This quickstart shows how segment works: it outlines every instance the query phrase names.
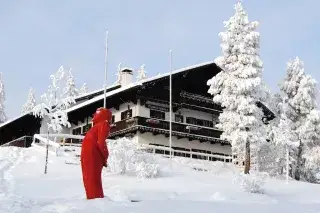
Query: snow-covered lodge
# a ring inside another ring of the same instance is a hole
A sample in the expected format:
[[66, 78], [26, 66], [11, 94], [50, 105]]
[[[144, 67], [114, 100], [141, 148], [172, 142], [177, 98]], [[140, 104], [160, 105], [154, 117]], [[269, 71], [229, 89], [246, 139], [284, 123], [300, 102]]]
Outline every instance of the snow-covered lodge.
[[[178, 150], [190, 151], [211, 154], [227, 156], [231, 155], [231, 146], [229, 142], [220, 139], [221, 132], [214, 127], [218, 120], [218, 115], [223, 109], [214, 103], [208, 92], [207, 81], [219, 72], [220, 68], [214, 62], [208, 62], [177, 70], [172, 72], [172, 104], [173, 110], [172, 119], [172, 148]], [[139, 141], [139, 143], [157, 146], [169, 146], [169, 81], [170, 73], [160, 75], [135, 82], [133, 82], [133, 72], [129, 69], [123, 69], [121, 72], [121, 80], [119, 83], [107, 88], [106, 101], [107, 108], [111, 109], [113, 114], [111, 131], [109, 138], [127, 137], [131, 137]], [[96, 109], [103, 106], [104, 96], [104, 90], [102, 89], [76, 98], [76, 104], [68, 109], [69, 122], [72, 124], [72, 128], [65, 128], [63, 133], [68, 134], [83, 135], [90, 129], [92, 116]], [[30, 112], [0, 125], [0, 145], [21, 138], [30, 144], [35, 133], [46, 133], [46, 128], [45, 121], [35, 117]], [[264, 111], [265, 116], [269, 119], [273, 116], [272, 112], [261, 103], [257, 103]], [[162, 149], [158, 149], [156, 153], [163, 153]], [[192, 157], [197, 158], [194, 154]]]

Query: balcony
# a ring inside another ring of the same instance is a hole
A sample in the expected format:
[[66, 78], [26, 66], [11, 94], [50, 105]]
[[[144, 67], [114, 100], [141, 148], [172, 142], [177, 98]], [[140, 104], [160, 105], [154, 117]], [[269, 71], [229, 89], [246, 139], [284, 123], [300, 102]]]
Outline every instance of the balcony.
[[[143, 133], [146, 132], [151, 132], [155, 135], [160, 134], [164, 134], [167, 138], [169, 135], [169, 122], [164, 120], [150, 118], [140, 117], [135, 117], [129, 119], [120, 121], [115, 123], [111, 128], [110, 134], [110, 138], [115, 138], [113, 137], [121, 136], [138, 131], [138, 130]], [[228, 142], [220, 139], [220, 136], [222, 132], [216, 129], [207, 127], [199, 126], [183, 123], [172, 122], [172, 135], [175, 136], [179, 139], [183, 138], [187, 138], [190, 140], [198, 140], [201, 142], [209, 142], [214, 143], [229, 144]]]

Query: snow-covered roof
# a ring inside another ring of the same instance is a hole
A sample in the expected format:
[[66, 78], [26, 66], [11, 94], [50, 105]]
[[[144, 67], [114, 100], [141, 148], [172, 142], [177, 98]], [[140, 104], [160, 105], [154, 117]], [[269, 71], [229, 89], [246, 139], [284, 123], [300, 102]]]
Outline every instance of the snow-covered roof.
[[[69, 112], [71, 112], [75, 110], [83, 107], [90, 104], [103, 99], [105, 96], [104, 94], [97, 96], [89, 100], [83, 102], [67, 109], [66, 111]], [[121, 87], [118, 89], [116, 89], [106, 93], [107, 98], [113, 95], [126, 90], [134, 87], [140, 85], [142, 85], [141, 82], [135, 82], [135, 83], [127, 85], [128, 86]]]
[[[104, 90], [104, 88], [100, 88], [102, 89], [99, 89], [86, 93], [82, 95], [80, 95], [76, 97], [75, 98], [76, 102], [78, 99], [84, 98], [84, 97], [93, 95], [97, 93], [105, 91]], [[107, 90], [110, 89], [111, 89], [120, 85], [121, 84], [115, 84], [110, 86], [109, 87], [108, 85]]]
[[24, 113], [18, 116], [8, 120], [5, 122], [0, 124], [0, 128], [16, 120], [18, 120], [18, 119], [27, 115], [31, 113], [29, 112], [25, 112], [27, 113]]
[[[169, 73], [159, 74], [159, 75], [144, 79], [130, 84], [108, 92], [106, 94], [107, 98], [108, 97], [121, 92], [141, 85], [148, 82], [166, 77], [170, 75], [170, 71]], [[91, 99], [83, 102], [67, 109], [67, 112], [71, 112], [75, 110], [95, 102], [103, 99], [104, 98], [104, 94], [102, 94]], [[206, 62], [186, 67], [176, 70], [172, 71], [172, 74], [176, 74], [196, 68], [212, 64], [215, 62], [211, 61], [208, 61], [210, 62]], [[29, 114], [31, 114], [31, 112], [27, 112], [25, 113], [20, 115], [1, 124], [0, 123], [0, 128], [16, 120]], [[84, 97], [92, 95], [96, 93], [103, 92], [105, 88], [103, 88], [85, 94], [80, 96], [76, 97], [76, 100]], [[110, 89], [114, 87], [119, 86], [119, 84], [115, 84], [106, 88]]]
[[[159, 79], [166, 77], [170, 75], [170, 72], [162, 74], [156, 76], [144, 79], [127, 85], [111, 91], [106, 93], [106, 97], [109, 97], [113, 95], [129, 89], [133, 88], [137, 86], [142, 85], [145, 83]], [[71, 112], [78, 109], [90, 104], [98, 101], [104, 99], [105, 95], [103, 94], [83, 102], [72, 107], [67, 110], [67, 112]], [[190, 66], [176, 70], [172, 71], [172, 74], [177, 74], [186, 71], [196, 68], [212, 64], [214, 63], [213, 61], [209, 61], [209, 62], [202, 63]]]

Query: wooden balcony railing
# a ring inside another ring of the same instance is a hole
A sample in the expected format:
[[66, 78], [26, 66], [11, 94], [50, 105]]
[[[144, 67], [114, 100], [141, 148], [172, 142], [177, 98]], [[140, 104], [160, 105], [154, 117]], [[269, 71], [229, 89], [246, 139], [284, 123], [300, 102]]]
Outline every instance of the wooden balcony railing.
[[[115, 123], [111, 128], [110, 137], [119, 136], [124, 133], [130, 132], [130, 130], [134, 131], [139, 130], [158, 133], [157, 132], [167, 135], [169, 134], [169, 121], [157, 119], [141, 117], [134, 117], [129, 119], [120, 121]], [[218, 130], [213, 128], [183, 123], [172, 122], [172, 134], [179, 137], [195, 138], [204, 141], [213, 141], [223, 143], [228, 143], [219, 139], [222, 132]]]

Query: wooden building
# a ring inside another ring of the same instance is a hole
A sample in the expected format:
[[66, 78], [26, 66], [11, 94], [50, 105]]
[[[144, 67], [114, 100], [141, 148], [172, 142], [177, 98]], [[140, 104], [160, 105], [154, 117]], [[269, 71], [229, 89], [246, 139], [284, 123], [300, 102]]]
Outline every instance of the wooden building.
[[[221, 107], [213, 102], [208, 90], [207, 81], [222, 70], [212, 62], [208, 62], [177, 70], [172, 73], [172, 103], [173, 109], [172, 120], [172, 145], [173, 149], [228, 156], [231, 155], [231, 146], [229, 142], [220, 139], [221, 131], [215, 128], [215, 124], [217, 124], [219, 115], [222, 111]], [[129, 69], [123, 69], [121, 72], [121, 79], [120, 84], [109, 87], [107, 91], [106, 106], [113, 112], [111, 132], [109, 138], [131, 137], [139, 141], [139, 143], [161, 146], [169, 146], [169, 73], [153, 77], [136, 82], [132, 82], [133, 76], [133, 71]], [[72, 125], [72, 128], [65, 128], [63, 133], [79, 135], [84, 134], [91, 128], [92, 124], [91, 120], [93, 114], [97, 108], [102, 107], [104, 98], [103, 89], [76, 98], [77, 104], [67, 110], [69, 120]], [[42, 133], [46, 133], [46, 125], [41, 125], [37, 119], [33, 118], [29, 125], [34, 127], [33, 131], [23, 131], [18, 136], [13, 129], [9, 131], [13, 126], [18, 125], [17, 121], [13, 121], [11, 125], [0, 125], [0, 142], [7, 142], [14, 137], [18, 137], [24, 134], [31, 135], [38, 132]], [[272, 119], [273, 113], [261, 103], [256, 103], [263, 108], [266, 119]], [[20, 120], [31, 119], [32, 115], [25, 115]], [[27, 126], [27, 121], [18, 124], [22, 126]], [[9, 135], [5, 136], [5, 140], [2, 140], [2, 135], [6, 135], [8, 131]], [[163, 151], [157, 150], [160, 154]]]

